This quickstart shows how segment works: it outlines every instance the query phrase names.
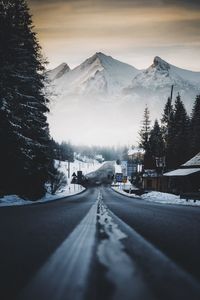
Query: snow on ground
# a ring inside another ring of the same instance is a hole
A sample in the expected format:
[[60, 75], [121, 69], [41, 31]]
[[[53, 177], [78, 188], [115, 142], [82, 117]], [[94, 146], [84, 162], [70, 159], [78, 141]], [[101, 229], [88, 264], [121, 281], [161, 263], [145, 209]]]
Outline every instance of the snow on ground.
[[84, 175], [93, 171], [94, 171], [100, 167], [101, 165], [98, 161], [94, 160], [87, 160], [87, 162], [83, 162], [76, 159], [73, 163], [70, 163], [70, 176], [68, 179], [68, 162], [62, 161], [55, 161], [55, 166], [66, 175], [67, 179], [67, 183], [66, 187], [62, 188], [62, 190], [58, 192], [54, 195], [48, 193], [42, 198], [36, 201], [25, 200], [15, 195], [11, 195], [5, 196], [2, 198], [0, 198], [0, 207], [4, 206], [8, 206], [25, 205], [36, 203], [41, 203], [55, 200], [63, 198], [67, 196], [69, 196], [77, 194], [85, 190], [81, 185], [73, 184], [71, 184], [72, 175], [75, 171], [75, 173], [80, 170], [82, 171]]
[[[135, 188], [130, 182], [128, 179], [126, 183], [116, 183], [116, 185], [113, 185], [113, 189], [119, 190], [123, 192], [123, 190], [127, 189], [125, 190], [127, 190]], [[123, 173], [122, 170], [122, 165], [120, 165], [116, 164], [116, 161], [114, 166], [115, 168], [115, 173]]]
[[[76, 159], [76, 160], [68, 165], [68, 162], [66, 161], [60, 161], [56, 160], [55, 162], [55, 166], [62, 172], [64, 173], [67, 179], [67, 186], [69, 186], [72, 180], [72, 176], [75, 172], [77, 176], [77, 171], [82, 171], [83, 175], [85, 175], [97, 170], [98, 169], [100, 168], [102, 164], [95, 160], [91, 160], [84, 162]], [[69, 168], [69, 173], [68, 170], [68, 166]]]
[[123, 184], [120, 188], [120, 186], [112, 186], [112, 189], [119, 193], [127, 196], [133, 198], [137, 198], [139, 199], [148, 201], [153, 202], [165, 204], [177, 204], [193, 206], [200, 206], [200, 201], [197, 200], [195, 203], [193, 199], [189, 199], [187, 202], [186, 199], [181, 199], [180, 196], [168, 193], [153, 191], [146, 193], [141, 196], [139, 196], [135, 194], [130, 194], [124, 191]]
[[[89, 173], [97, 170], [102, 164], [97, 161], [98, 160], [91, 159], [84, 161], [85, 162], [76, 159], [73, 163], [70, 163], [70, 175], [71, 177], [74, 172], [77, 173], [77, 171], [82, 171], [83, 173], [83, 175], [85, 175]], [[67, 173], [64, 171], [67, 170], [68, 170], [68, 164], [67, 162], [63, 162], [61, 163], [62, 167], [62, 170], [66, 175], [67, 177]]]
[[141, 198], [141, 199], [153, 202], [161, 203], [166, 204], [178, 204], [194, 206], [200, 206], [200, 201], [197, 200], [195, 203], [191, 198], [189, 201], [186, 201], [186, 199], [180, 199], [180, 196], [179, 196], [172, 194], [159, 192], [153, 191], [142, 195]]
[[60, 192], [54, 195], [50, 194], [51, 193], [46, 193], [46, 195], [42, 198], [36, 201], [25, 200], [21, 198], [16, 195], [11, 195], [5, 196], [2, 198], [0, 198], [0, 207], [7, 206], [12, 206], [27, 205], [37, 203], [43, 203], [51, 201], [60, 199], [65, 197], [68, 196], [74, 195], [82, 192], [86, 189], [81, 186], [82, 185], [74, 185], [70, 184], [64, 189]]
[[116, 163], [115, 161], [115, 173], [122, 173], [122, 166], [117, 164]]
[[0, 198], [0, 207], [5, 206], [20, 205], [30, 204], [34, 203], [32, 201], [28, 201], [27, 199], [27, 201], [15, 195], [10, 195], [6, 196], [2, 197], [4, 198]]
[[125, 192], [124, 190], [130, 190], [128, 191], [136, 189], [130, 182], [125, 183], [127, 184], [116, 185], [118, 186], [114, 185], [111, 188], [115, 191], [123, 195], [125, 195], [129, 197], [138, 198], [140, 199], [141, 197], [133, 193], [132, 194], [130, 193]]

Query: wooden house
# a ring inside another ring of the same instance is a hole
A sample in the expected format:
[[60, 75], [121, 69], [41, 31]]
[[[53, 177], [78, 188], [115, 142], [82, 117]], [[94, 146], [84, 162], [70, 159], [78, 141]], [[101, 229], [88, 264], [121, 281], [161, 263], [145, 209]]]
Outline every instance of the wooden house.
[[177, 194], [198, 193], [200, 193], [200, 153], [198, 153], [198, 154], [184, 164], [179, 168], [175, 170], [165, 173], [164, 172], [164, 177], [168, 178], [168, 189], [167, 187], [168, 192], [171, 192]]

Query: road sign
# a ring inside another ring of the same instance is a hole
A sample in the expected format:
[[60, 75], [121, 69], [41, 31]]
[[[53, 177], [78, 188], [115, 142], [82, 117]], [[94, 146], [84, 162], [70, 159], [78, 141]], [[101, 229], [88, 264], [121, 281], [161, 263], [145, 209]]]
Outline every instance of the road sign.
[[116, 173], [115, 176], [116, 181], [118, 182], [122, 182], [123, 178], [123, 173]]

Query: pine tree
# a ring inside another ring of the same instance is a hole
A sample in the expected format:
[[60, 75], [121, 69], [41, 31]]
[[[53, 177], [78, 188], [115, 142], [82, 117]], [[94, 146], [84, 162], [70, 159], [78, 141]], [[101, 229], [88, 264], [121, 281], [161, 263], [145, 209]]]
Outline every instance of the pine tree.
[[169, 97], [165, 105], [163, 113], [161, 120], [162, 126], [163, 137], [165, 145], [165, 157], [166, 165], [167, 169], [173, 169], [174, 163], [173, 156], [174, 140], [174, 109], [172, 103], [172, 99]]
[[150, 117], [150, 113], [148, 107], [146, 106], [144, 111], [144, 115], [141, 129], [139, 133], [140, 137], [139, 146], [143, 149], [145, 150], [144, 161], [144, 166], [146, 169], [150, 169], [153, 168], [153, 163], [150, 151], [150, 150], [149, 140], [151, 129], [150, 123], [151, 125]]
[[[49, 142], [49, 135], [46, 114], [48, 111], [47, 105], [48, 101], [43, 93], [44, 83], [44, 62], [41, 55], [41, 50], [33, 30], [31, 17], [25, 0], [17, 0], [9, 1], [3, 0], [1, 4], [5, 11], [4, 15], [6, 20], [6, 40], [1, 51], [3, 58], [3, 69], [5, 80], [0, 81], [6, 91], [4, 96], [6, 107], [6, 115], [4, 124], [1, 128], [0, 137], [1, 141], [8, 150], [9, 153], [0, 159], [7, 161], [7, 169], [12, 168], [12, 173], [8, 179], [5, 175], [5, 181], [8, 189], [21, 196], [31, 198], [38, 198], [45, 194], [45, 183], [48, 177], [48, 165], [51, 164], [48, 150]], [[4, 130], [9, 133], [8, 142], [4, 136]], [[1, 36], [3, 34], [1, 29]]]
[[171, 120], [173, 119], [173, 114], [174, 112], [172, 103], [172, 99], [169, 97], [165, 105], [161, 121], [162, 125], [164, 129], [164, 134], [166, 134], [167, 136], [168, 130], [171, 124]]
[[200, 95], [197, 95], [196, 98], [192, 112], [191, 121], [191, 130], [190, 134], [191, 152], [191, 157], [195, 155], [200, 152]]
[[150, 123], [151, 125], [150, 117], [150, 113], [148, 108], [146, 105], [144, 112], [144, 116], [143, 118], [142, 125], [141, 129], [139, 133], [140, 137], [140, 141], [139, 143], [140, 147], [144, 149], [146, 152], [149, 148], [149, 139], [151, 128]]
[[172, 156], [173, 168], [177, 168], [178, 167], [185, 162], [190, 158], [190, 153], [188, 145], [189, 145], [189, 125], [190, 125], [188, 116], [183, 103], [179, 94], [178, 95], [175, 101], [174, 119], [173, 126], [173, 147]]
[[149, 144], [151, 156], [155, 158], [156, 157], [163, 157], [165, 153], [165, 147], [163, 138], [161, 129], [159, 125], [158, 120], [155, 120], [155, 122], [153, 128], [150, 133]]
[[0, 59], [1, 63], [0, 74], [0, 139], [1, 143], [0, 152], [0, 163], [1, 167], [0, 178], [0, 190], [3, 194], [7, 193], [12, 192], [12, 182], [14, 182], [14, 176], [15, 164], [19, 153], [17, 145], [18, 143], [18, 137], [15, 131], [19, 130], [19, 121], [13, 113], [13, 109], [16, 105], [13, 93], [13, 85], [12, 78], [14, 59], [13, 50], [15, 46], [11, 37], [13, 30], [13, 26], [11, 17], [12, 5], [11, 1], [1, 1], [0, 4]]
[[70, 143], [62, 142], [60, 146], [59, 144], [60, 155], [60, 159], [64, 161], [68, 161], [73, 162], [74, 160], [74, 152], [73, 148]]

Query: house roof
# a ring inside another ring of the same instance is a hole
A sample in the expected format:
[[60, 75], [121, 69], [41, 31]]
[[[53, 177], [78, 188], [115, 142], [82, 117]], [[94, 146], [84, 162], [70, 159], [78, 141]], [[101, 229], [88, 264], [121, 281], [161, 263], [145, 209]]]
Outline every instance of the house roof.
[[175, 176], [173, 177], [180, 176], [185, 176], [198, 172], [200, 172], [200, 168], [186, 168], [184, 169], [177, 169], [173, 171], [168, 172], [163, 174], [165, 176], [173, 176], [171, 177]]
[[200, 151], [199, 153], [184, 164], [180, 167], [200, 167]]
[[130, 149], [128, 150], [128, 154], [129, 156], [137, 154], [145, 154], [145, 151], [141, 148], [136, 147], [132, 149]]

